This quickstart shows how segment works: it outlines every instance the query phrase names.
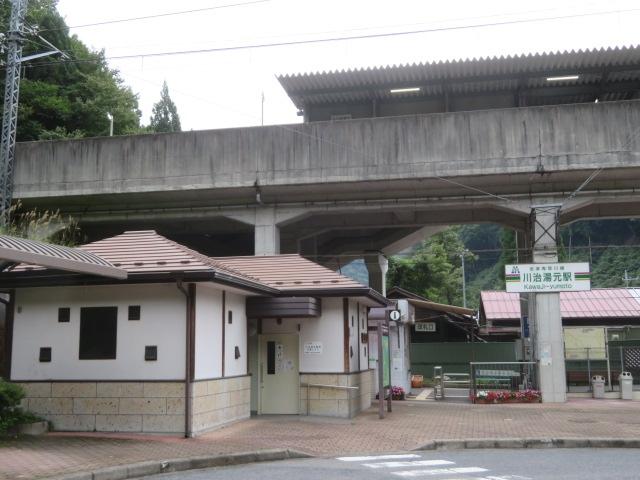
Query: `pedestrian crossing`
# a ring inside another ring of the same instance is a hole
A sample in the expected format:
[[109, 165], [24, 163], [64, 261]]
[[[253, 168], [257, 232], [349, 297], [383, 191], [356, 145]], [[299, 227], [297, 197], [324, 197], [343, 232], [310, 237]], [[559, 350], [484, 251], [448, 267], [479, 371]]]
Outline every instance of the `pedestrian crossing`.
[[409, 479], [416, 478], [434, 478], [440, 480], [532, 480], [531, 478], [517, 475], [505, 475], [501, 474], [495, 475], [487, 468], [479, 466], [460, 466], [450, 459], [424, 459], [420, 454], [386, 454], [388, 455], [339, 457], [336, 460], [360, 465], [365, 468], [391, 474], [396, 477]]

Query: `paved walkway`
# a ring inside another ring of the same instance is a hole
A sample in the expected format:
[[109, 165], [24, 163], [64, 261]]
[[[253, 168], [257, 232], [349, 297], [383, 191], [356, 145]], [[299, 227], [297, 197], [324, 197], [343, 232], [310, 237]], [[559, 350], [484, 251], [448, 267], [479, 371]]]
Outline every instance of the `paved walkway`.
[[129, 463], [202, 455], [241, 452], [278, 448], [288, 448], [320, 456], [412, 450], [432, 440], [457, 439], [565, 437], [578, 438], [640, 438], [640, 402], [580, 399], [561, 405], [540, 404], [478, 405], [429, 402], [396, 402], [392, 413], [383, 421], [378, 420], [377, 411], [373, 408], [351, 420], [289, 416], [263, 416], [240, 422], [195, 439], [159, 436], [54, 433], [41, 437], [0, 442], [0, 479], [32, 479]]

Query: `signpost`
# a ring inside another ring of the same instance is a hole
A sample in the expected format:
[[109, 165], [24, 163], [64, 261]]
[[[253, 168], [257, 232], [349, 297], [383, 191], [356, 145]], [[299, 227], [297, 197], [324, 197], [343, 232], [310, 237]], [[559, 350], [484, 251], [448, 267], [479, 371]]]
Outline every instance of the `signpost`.
[[398, 310], [388, 310], [386, 319], [378, 321], [378, 397], [379, 419], [384, 418], [384, 405], [385, 397], [388, 390], [387, 405], [387, 411], [391, 413], [392, 409], [391, 368], [389, 336], [389, 320], [399, 321], [402, 313]]
[[514, 293], [547, 293], [567, 291], [587, 291], [591, 288], [589, 263], [550, 263], [548, 264], [521, 264], [505, 265], [505, 275], [506, 291]]

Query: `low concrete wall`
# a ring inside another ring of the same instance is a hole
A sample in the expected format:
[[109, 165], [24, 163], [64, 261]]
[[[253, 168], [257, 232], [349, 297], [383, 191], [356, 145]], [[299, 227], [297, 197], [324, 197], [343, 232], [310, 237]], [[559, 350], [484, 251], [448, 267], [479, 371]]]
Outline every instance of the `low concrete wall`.
[[[339, 389], [315, 387], [300, 387], [300, 413], [314, 415], [350, 418], [371, 406], [373, 370], [366, 370], [361, 372], [353, 373], [318, 374], [312, 373], [304, 373], [300, 375], [300, 385], [307, 384], [336, 385], [358, 387], [358, 390]], [[307, 400], [307, 390], [310, 396]]]
[[250, 417], [250, 401], [251, 375], [237, 377], [198, 381], [193, 384], [192, 434], [196, 435], [211, 430], [228, 423]]
[[52, 422], [54, 430], [65, 431], [137, 432], [160, 433], [184, 433], [184, 384], [180, 382], [20, 382], [26, 393], [22, 407]]

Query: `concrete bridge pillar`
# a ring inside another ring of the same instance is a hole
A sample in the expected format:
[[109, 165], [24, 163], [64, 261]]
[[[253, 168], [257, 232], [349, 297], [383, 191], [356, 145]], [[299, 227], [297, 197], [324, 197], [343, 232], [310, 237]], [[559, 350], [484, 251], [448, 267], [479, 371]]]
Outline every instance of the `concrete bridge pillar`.
[[[560, 293], [537, 293], [529, 295], [529, 319], [534, 352], [539, 364], [539, 382], [543, 402], [566, 402], [566, 385], [565, 362], [562, 321], [560, 307]], [[532, 257], [533, 263], [554, 263], [558, 261], [557, 241], [560, 205], [542, 205], [532, 207], [531, 219], [532, 249]]]
[[276, 207], [265, 207], [256, 209], [255, 215], [254, 238], [254, 255], [278, 255], [280, 252], [280, 231], [277, 224], [276, 211]]
[[388, 261], [385, 256], [377, 252], [373, 253], [369, 253], [364, 256], [365, 265], [369, 275], [369, 286], [383, 295], [386, 296], [386, 275], [388, 268]]

